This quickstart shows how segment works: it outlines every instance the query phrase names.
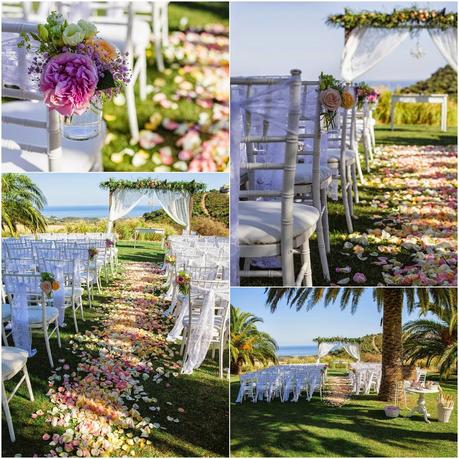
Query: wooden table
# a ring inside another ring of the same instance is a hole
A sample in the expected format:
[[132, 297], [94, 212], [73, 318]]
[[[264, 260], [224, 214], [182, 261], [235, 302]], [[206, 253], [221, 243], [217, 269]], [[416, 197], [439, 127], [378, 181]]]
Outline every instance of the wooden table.
[[393, 94], [391, 97], [391, 108], [390, 112], [391, 126], [391, 130], [395, 129], [394, 128], [394, 116], [396, 103], [400, 102], [403, 103], [426, 103], [441, 104], [441, 131], [446, 133], [447, 127], [447, 106], [448, 94], [433, 94], [429, 95], [413, 94]]
[[135, 228], [134, 231], [134, 249], [136, 246], [137, 239], [139, 234], [160, 234], [162, 235], [161, 242], [161, 246], [162, 250], [164, 248], [165, 238], [165, 230], [160, 228]]
[[419, 394], [417, 405], [412, 409], [408, 415], [408, 417], [413, 416], [416, 412], [423, 415], [425, 422], [430, 423], [428, 417], [430, 416], [425, 405], [425, 395], [430, 394], [439, 393], [439, 385], [435, 385], [430, 388], [419, 388], [407, 387], [404, 391], [411, 393]]

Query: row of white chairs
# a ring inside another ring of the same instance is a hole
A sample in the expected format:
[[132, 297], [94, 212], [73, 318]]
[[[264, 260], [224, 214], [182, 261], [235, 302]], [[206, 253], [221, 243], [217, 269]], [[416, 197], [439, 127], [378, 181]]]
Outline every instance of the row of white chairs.
[[297, 402], [303, 392], [307, 401], [309, 402], [317, 389], [322, 398], [322, 390], [326, 376], [326, 366], [321, 364], [299, 364], [297, 365], [281, 365], [265, 368], [261, 370], [244, 374], [240, 376], [240, 387], [236, 401], [236, 403], [242, 403], [247, 397], [254, 403], [264, 400], [270, 402], [275, 398], [279, 398], [282, 402], [286, 402], [291, 398], [291, 402]]
[[[175, 263], [166, 265], [169, 290], [165, 297], [172, 302], [166, 314], [174, 317], [175, 323], [167, 338], [171, 340], [181, 339], [181, 346], [180, 351], [183, 356], [184, 366], [182, 371], [188, 373], [199, 366], [205, 357], [209, 348], [212, 348], [212, 358], [216, 357], [214, 352], [218, 351], [220, 377], [223, 377], [224, 367], [224, 351], [227, 346], [229, 334], [229, 263], [228, 242], [227, 238], [209, 237], [203, 237], [195, 235], [172, 236], [168, 240], [168, 255], [175, 257]], [[189, 294], [181, 294], [175, 279], [178, 273], [184, 271], [191, 279]], [[215, 296], [210, 312], [207, 302], [210, 295]], [[196, 346], [200, 339], [202, 346]]]
[[[349, 233], [353, 231], [353, 205], [359, 202], [357, 175], [363, 180], [358, 149], [358, 141], [365, 138], [366, 154], [370, 160], [370, 111], [368, 107], [359, 112], [355, 106], [350, 109], [338, 109], [335, 118], [335, 124], [325, 132], [321, 119], [322, 109], [319, 96], [319, 81], [301, 81], [301, 71], [292, 69], [290, 77], [248, 77], [232, 78], [231, 83], [234, 115], [233, 132], [240, 147], [233, 162], [234, 176], [238, 181], [232, 182], [232, 192], [237, 191], [239, 199], [238, 208], [231, 211], [237, 213], [238, 225], [231, 230], [237, 233], [239, 256], [245, 266], [239, 272], [239, 277], [282, 277], [283, 286], [312, 285], [312, 275], [309, 244], [309, 238], [316, 232], [324, 280], [328, 282], [330, 278], [327, 255], [330, 251], [327, 194], [329, 188], [336, 180], [340, 183], [345, 218]], [[280, 269], [251, 269], [259, 259], [270, 267], [280, 268], [271, 258], [281, 256]], [[295, 273], [294, 254], [301, 255], [300, 269]]]

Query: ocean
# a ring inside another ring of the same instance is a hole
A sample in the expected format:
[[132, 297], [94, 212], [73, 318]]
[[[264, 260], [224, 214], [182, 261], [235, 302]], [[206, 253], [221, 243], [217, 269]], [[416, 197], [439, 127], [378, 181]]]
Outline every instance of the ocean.
[[317, 355], [317, 346], [313, 345], [307, 346], [279, 346], [277, 353], [278, 357], [285, 356], [292, 356], [296, 357], [305, 356]]
[[364, 79], [363, 81], [364, 81], [370, 86], [376, 88], [381, 87], [385, 87], [392, 91], [396, 90], [397, 88], [401, 88], [409, 86], [417, 82], [419, 80], [395, 80], [391, 81], [381, 80], [370, 80], [368, 81]]
[[[77, 218], [108, 218], [108, 206], [101, 205], [97, 206], [46, 206], [43, 213], [46, 217], [54, 217], [59, 219], [72, 217]], [[142, 216], [144, 213], [159, 209], [159, 206], [135, 206], [126, 217], [135, 217]]]

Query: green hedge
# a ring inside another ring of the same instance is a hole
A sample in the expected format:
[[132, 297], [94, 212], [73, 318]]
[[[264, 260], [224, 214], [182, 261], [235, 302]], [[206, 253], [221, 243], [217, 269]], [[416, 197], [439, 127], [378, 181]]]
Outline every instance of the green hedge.
[[[441, 112], [440, 104], [432, 104], [424, 103], [420, 104], [404, 103], [397, 103], [394, 119], [395, 125], [407, 124], [414, 125], [435, 125], [440, 126]], [[386, 91], [382, 93], [374, 114], [375, 119], [378, 124], [390, 124], [391, 91]], [[457, 101], [450, 98], [448, 100], [448, 107], [447, 122], [448, 126], [457, 126]]]

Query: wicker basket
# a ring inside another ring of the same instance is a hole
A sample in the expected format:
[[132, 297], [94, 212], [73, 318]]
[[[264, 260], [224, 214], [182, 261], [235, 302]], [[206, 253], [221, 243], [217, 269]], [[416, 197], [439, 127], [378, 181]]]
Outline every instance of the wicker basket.
[[399, 416], [400, 414], [400, 408], [396, 406], [392, 406], [388, 405], [390, 406], [385, 406], [384, 409], [386, 416], [390, 418], [395, 418]]

